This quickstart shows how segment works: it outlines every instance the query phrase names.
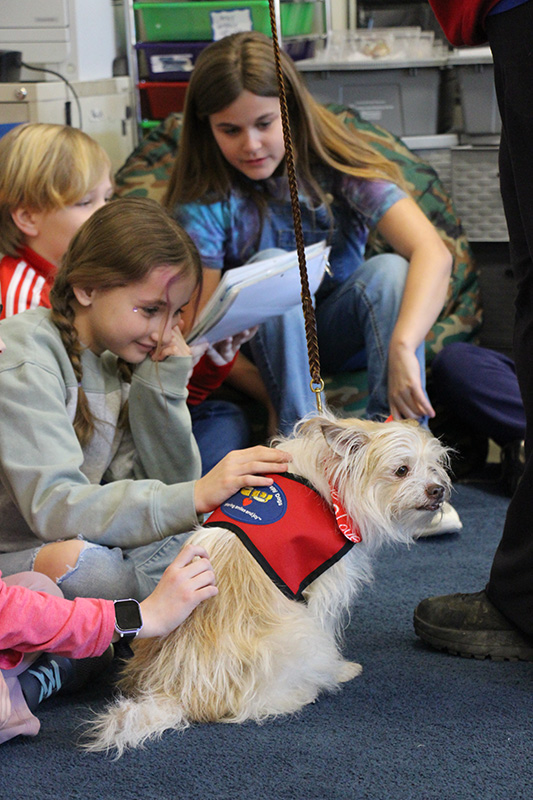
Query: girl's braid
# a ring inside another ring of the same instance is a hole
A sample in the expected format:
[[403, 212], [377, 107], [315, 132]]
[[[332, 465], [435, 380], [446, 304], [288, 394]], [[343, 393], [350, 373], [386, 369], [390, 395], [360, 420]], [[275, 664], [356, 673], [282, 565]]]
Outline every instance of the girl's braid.
[[74, 323], [74, 311], [70, 304], [74, 296], [71, 287], [65, 286], [63, 292], [58, 291], [59, 287], [55, 287], [55, 301], [51, 311], [51, 319], [59, 331], [62, 341], [71, 363], [78, 383], [78, 394], [76, 410], [73, 426], [78, 439], [82, 447], [86, 446], [92, 437], [94, 430], [94, 419], [89, 408], [88, 400], [82, 387], [83, 370], [81, 360], [82, 346], [79, 340]]

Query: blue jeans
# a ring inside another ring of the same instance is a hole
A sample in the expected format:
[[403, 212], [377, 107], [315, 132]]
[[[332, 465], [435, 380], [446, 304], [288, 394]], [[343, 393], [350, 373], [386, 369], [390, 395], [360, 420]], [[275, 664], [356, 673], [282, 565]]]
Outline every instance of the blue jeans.
[[233, 450], [246, 448], [250, 445], [251, 437], [250, 425], [244, 410], [236, 404], [228, 401], [206, 399], [198, 405], [189, 406], [192, 423], [193, 434], [199, 447], [202, 463], [202, 476], [208, 472], [228, 453]]
[[139, 547], [130, 549], [112, 548], [88, 543], [80, 555], [76, 566], [56, 581], [66, 598], [72, 599], [79, 596], [113, 599], [131, 597], [140, 601], [146, 598], [155, 588], [167, 566], [172, 562], [181, 549], [190, 532], [186, 532]]
[[[358, 358], [358, 367], [367, 366], [369, 395], [366, 411], [367, 418], [380, 418], [389, 416], [388, 389], [388, 348], [399, 313], [409, 266], [405, 259], [395, 254], [384, 254], [373, 257], [359, 266], [351, 277], [322, 301], [318, 300], [316, 313], [321, 362], [324, 372], [335, 373], [354, 367], [354, 356]], [[425, 389], [425, 347], [423, 341], [415, 351], [419, 363], [422, 385]]]
[[[408, 270], [408, 261], [395, 254], [382, 254], [362, 263], [348, 280], [325, 298], [317, 301], [316, 316], [322, 371], [332, 373], [358, 367], [368, 367], [369, 398], [366, 413], [369, 418], [381, 418], [389, 415], [388, 394], [388, 346], [398, 317]], [[281, 317], [274, 318], [264, 323], [250, 343], [250, 350], [280, 417], [280, 431], [287, 432], [298, 418], [316, 410], [316, 400], [309, 384], [310, 380], [303, 314], [299, 306]], [[425, 350], [423, 341], [416, 352], [420, 367], [422, 386], [425, 387]]]
[[[268, 395], [276, 410], [278, 418], [278, 431], [284, 435], [290, 433], [294, 425], [299, 419], [316, 410], [316, 398], [310, 387], [310, 381], [304, 320], [302, 308], [297, 306], [281, 316], [269, 319], [261, 325], [252, 340], [242, 348], [244, 354], [250, 357], [257, 367], [267, 390]], [[286, 253], [287, 251], [275, 245], [271, 235], [267, 234], [266, 239], [267, 244], [249, 259], [249, 264]]]
[[[67, 599], [73, 599], [77, 597], [94, 597], [106, 599], [134, 598], [140, 601], [146, 598], [154, 589], [166, 568], [176, 557], [191, 532], [185, 532], [140, 547], [122, 550], [118, 547], [108, 547], [86, 542], [75, 566], [69, 569], [57, 580], [57, 584]], [[4, 576], [15, 574], [23, 569], [32, 570], [36, 554], [41, 546], [32, 549], [0, 555], [0, 568]]]
[[249, 353], [259, 371], [278, 416], [278, 429], [283, 434], [288, 434], [299, 419], [316, 410], [316, 397], [310, 386], [310, 379], [303, 313], [301, 307], [297, 306], [281, 316], [271, 318], [261, 325], [257, 333], [243, 349], [244, 354]]

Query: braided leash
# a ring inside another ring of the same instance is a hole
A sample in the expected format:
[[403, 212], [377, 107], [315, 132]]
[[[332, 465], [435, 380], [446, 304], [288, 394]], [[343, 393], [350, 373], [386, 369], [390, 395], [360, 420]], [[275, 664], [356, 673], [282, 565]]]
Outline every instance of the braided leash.
[[287, 170], [298, 261], [300, 274], [302, 306], [304, 317], [310, 376], [310, 388], [315, 394], [318, 413], [322, 412], [322, 403], [321, 394], [324, 388], [324, 384], [320, 372], [320, 363], [315, 313], [309, 286], [305, 254], [305, 247], [302, 229], [301, 212], [298, 195], [298, 190], [287, 102], [282, 69], [275, 11], [274, 0], [269, 0], [269, 7], [275, 63], [278, 81], [282, 128], [286, 155]]

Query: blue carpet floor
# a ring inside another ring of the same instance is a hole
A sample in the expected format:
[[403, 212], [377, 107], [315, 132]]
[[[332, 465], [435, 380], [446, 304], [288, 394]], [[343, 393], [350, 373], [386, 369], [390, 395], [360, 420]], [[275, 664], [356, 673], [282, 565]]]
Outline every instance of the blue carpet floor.
[[419, 600], [431, 594], [478, 590], [484, 586], [503, 523], [508, 500], [483, 486], [464, 485], [456, 487], [453, 500], [465, 524], [462, 534], [420, 541], [408, 549], [383, 552], [377, 564], [375, 585], [361, 596], [346, 634], [345, 655], [363, 664], [363, 675], [345, 686], [340, 693], [323, 697], [297, 715], [260, 725], [204, 725], [179, 734], [169, 733], [143, 750], [130, 752], [116, 763], [103, 755], [87, 755], [76, 749], [77, 726], [90, 707], [99, 707], [110, 694], [110, 687], [96, 687], [73, 699], [54, 698], [41, 706], [42, 729], [37, 739], [13, 740], [0, 749], [0, 784], [2, 797], [29, 800], [108, 800], [353, 800], [529, 800], [533, 797], [532, 712], [533, 664], [478, 661], [453, 657], [427, 649], [414, 637], [411, 613]]

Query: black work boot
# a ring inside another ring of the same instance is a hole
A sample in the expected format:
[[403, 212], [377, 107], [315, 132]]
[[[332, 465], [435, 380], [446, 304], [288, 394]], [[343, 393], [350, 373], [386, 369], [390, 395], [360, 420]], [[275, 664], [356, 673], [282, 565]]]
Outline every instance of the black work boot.
[[504, 617], [489, 600], [484, 590], [474, 594], [456, 594], [430, 598], [420, 602], [414, 613], [414, 625], [416, 634], [426, 643], [437, 649], [446, 651], [454, 655], [484, 659], [533, 661], [533, 640], [528, 640], [525, 635]]

